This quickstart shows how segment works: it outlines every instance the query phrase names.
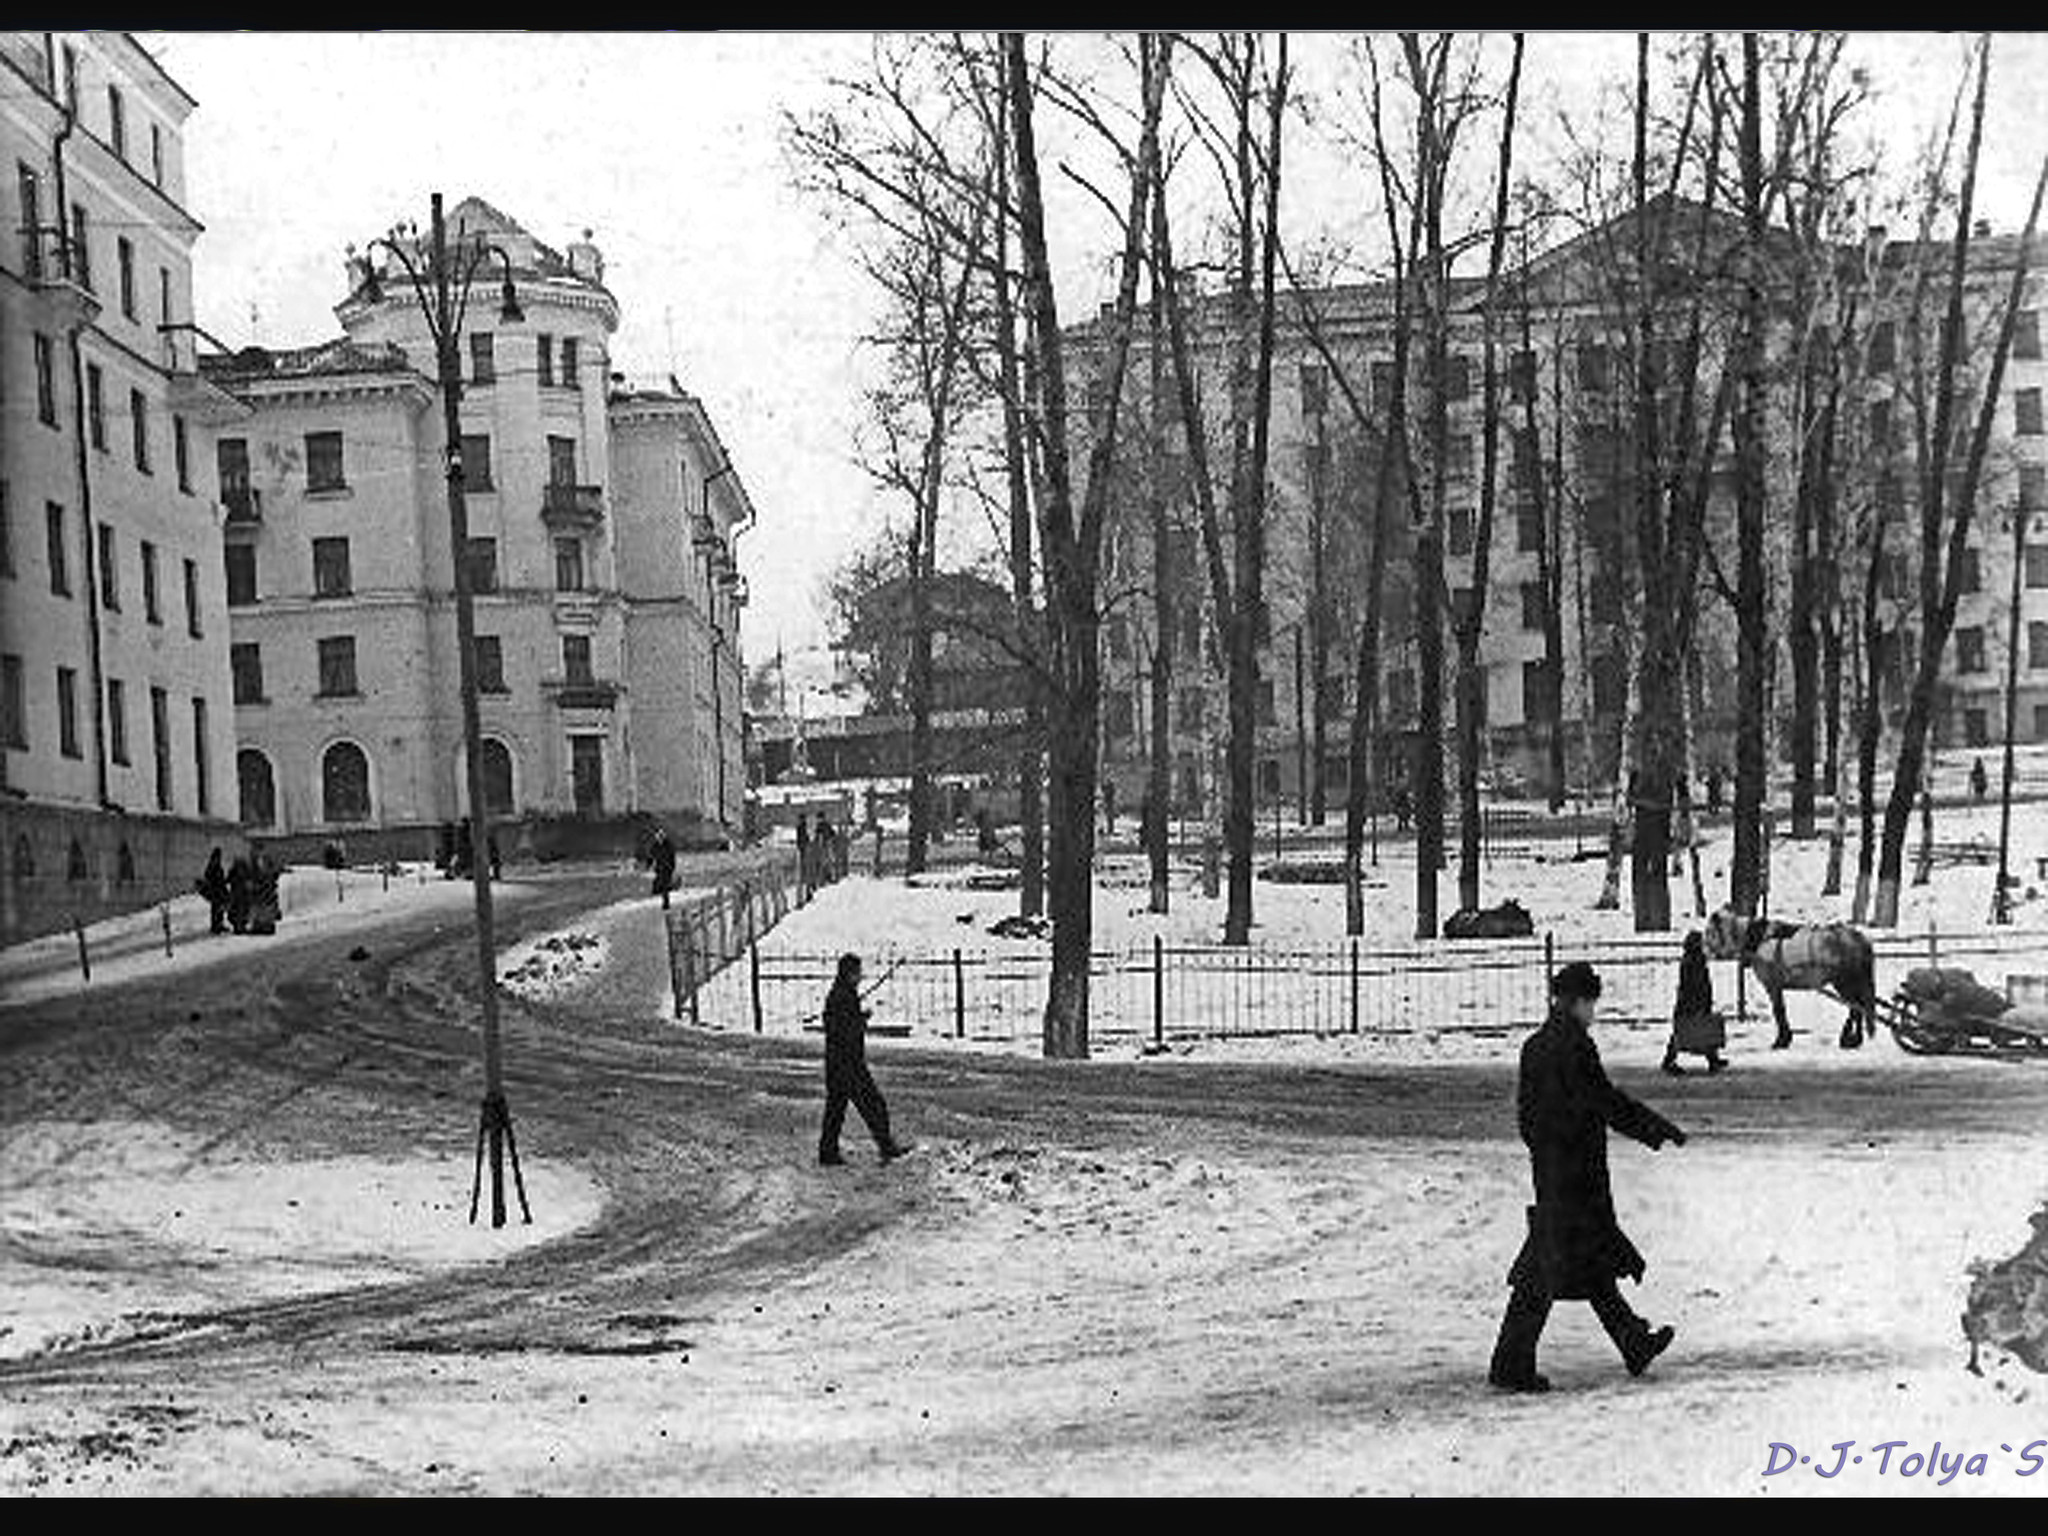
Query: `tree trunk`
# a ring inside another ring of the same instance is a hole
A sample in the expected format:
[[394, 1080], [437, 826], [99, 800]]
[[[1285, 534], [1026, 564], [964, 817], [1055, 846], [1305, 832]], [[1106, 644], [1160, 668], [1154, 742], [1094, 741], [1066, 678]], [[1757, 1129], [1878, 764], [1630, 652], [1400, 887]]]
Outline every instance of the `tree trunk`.
[[906, 878], [925, 871], [933, 817], [933, 786], [931, 712], [932, 624], [930, 594], [931, 578], [931, 520], [926, 503], [917, 508], [918, 531], [910, 547], [911, 636], [907, 683], [911, 728], [909, 748], [910, 805], [905, 870]]
[[1764, 437], [1767, 382], [1764, 374], [1763, 173], [1760, 116], [1762, 86], [1759, 43], [1755, 33], [1744, 33], [1739, 153], [1745, 227], [1742, 300], [1737, 339], [1741, 393], [1733, 426], [1737, 466], [1737, 711], [1736, 776], [1730, 900], [1737, 913], [1754, 915], [1761, 885], [1761, 824], [1769, 777], [1764, 735], [1766, 650], [1768, 646], [1764, 559], [1765, 497]]
[[1149, 509], [1151, 514], [1155, 632], [1150, 684], [1151, 733], [1148, 790], [1151, 814], [1145, 830], [1150, 872], [1149, 911], [1164, 915], [1170, 910], [1170, 808], [1172, 801], [1170, 719], [1173, 650], [1178, 631], [1176, 589], [1179, 573], [1174, 559], [1166, 480], [1163, 306], [1165, 302], [1159, 262], [1151, 263], [1148, 366], [1150, 443]]
[[1311, 536], [1311, 586], [1309, 619], [1312, 723], [1312, 765], [1307, 769], [1309, 789], [1309, 823], [1324, 826], [1327, 816], [1325, 766], [1327, 759], [1327, 675], [1330, 647], [1325, 568], [1326, 512], [1328, 494], [1329, 460], [1326, 419], [1319, 413], [1316, 422], [1315, 464]]

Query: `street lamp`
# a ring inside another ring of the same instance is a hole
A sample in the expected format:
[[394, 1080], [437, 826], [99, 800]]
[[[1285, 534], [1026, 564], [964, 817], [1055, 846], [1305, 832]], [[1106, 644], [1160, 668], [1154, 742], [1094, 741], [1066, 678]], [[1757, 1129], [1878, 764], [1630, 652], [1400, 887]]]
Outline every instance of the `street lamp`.
[[[470, 1220], [475, 1223], [486, 1151], [490, 1165], [493, 1228], [505, 1225], [504, 1166], [507, 1147], [524, 1220], [531, 1223], [503, 1081], [486, 801], [474, 645], [474, 620], [459, 411], [462, 386], [458, 347], [473, 281], [492, 256], [503, 266], [499, 317], [509, 324], [523, 321], [507, 252], [481, 237], [448, 240], [440, 192], [432, 194], [430, 239], [422, 253], [416, 227], [408, 225], [368, 242], [366, 252], [381, 248], [394, 258], [409, 279], [435, 347], [446, 437], [445, 470], [454, 570], [460, 691], [464, 732], [484, 1050], [484, 1084]], [[385, 297], [376, 263], [365, 253], [362, 296], [373, 304]]]

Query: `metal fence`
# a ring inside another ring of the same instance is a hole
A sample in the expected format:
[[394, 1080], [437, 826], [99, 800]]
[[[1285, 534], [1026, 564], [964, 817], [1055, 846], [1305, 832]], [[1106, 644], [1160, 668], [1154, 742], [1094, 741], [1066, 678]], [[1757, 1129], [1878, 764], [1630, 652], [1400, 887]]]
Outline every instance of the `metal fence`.
[[738, 958], [755, 953], [759, 942], [793, 909], [807, 903], [811, 892], [794, 850], [767, 855], [742, 879], [719, 888], [713, 895], [687, 904], [673, 903], [664, 913], [675, 1016], [702, 1023], [700, 1000], [707, 986], [715, 982]]
[[[1395, 945], [1350, 942], [1283, 949], [1154, 944], [1096, 952], [1091, 968], [1090, 1033], [1098, 1041], [1427, 1033], [1498, 1034], [1539, 1024], [1547, 1008], [1549, 972], [1568, 959], [1590, 960], [1603, 978], [1602, 1014], [1616, 1022], [1646, 1025], [1669, 1018], [1683, 936], [1674, 933], [1607, 938], [1564, 945], [1549, 936], [1480, 942]], [[1007, 945], [884, 949], [866, 956], [873, 1030], [881, 1034], [1013, 1044], [1037, 1040], [1049, 984], [1050, 953], [1040, 941]], [[755, 944], [742, 947], [749, 961], [709, 976], [694, 994], [692, 1021], [711, 1027], [783, 1033], [815, 1031], [838, 956]], [[1880, 990], [1889, 991], [1906, 970], [1931, 962], [1979, 969], [1996, 986], [2000, 961], [2025, 970], [2048, 950], [2048, 931], [2003, 930], [1965, 935], [1875, 934]], [[1743, 971], [1719, 966], [1723, 1004], [1738, 1015], [1768, 1016], [1768, 1004]]]

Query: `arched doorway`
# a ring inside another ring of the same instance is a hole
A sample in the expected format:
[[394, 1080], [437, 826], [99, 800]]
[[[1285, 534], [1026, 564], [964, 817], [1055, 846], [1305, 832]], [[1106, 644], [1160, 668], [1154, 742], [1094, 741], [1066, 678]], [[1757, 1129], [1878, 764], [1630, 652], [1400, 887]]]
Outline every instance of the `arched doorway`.
[[269, 760], [263, 753], [254, 749], [244, 748], [237, 753], [237, 766], [240, 800], [240, 821], [246, 828], [269, 828], [276, 824], [276, 802], [274, 776]]
[[322, 756], [322, 818], [329, 823], [367, 821], [371, 819], [371, 803], [369, 762], [361, 748], [349, 741], [339, 741], [330, 746]]
[[512, 752], [503, 741], [496, 738], [483, 738], [480, 752], [485, 810], [493, 816], [511, 815], [515, 804]]

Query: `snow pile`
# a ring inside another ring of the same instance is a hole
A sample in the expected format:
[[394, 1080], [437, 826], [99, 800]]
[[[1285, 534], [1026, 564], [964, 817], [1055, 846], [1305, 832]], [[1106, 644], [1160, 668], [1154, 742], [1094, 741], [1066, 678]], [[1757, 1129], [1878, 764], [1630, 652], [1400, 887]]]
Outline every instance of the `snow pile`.
[[2048, 1373], [2048, 1204], [2029, 1218], [2034, 1234], [2019, 1252], [2002, 1261], [1975, 1260], [1968, 1269], [1973, 1281], [1963, 1323], [1971, 1345], [1971, 1369], [1978, 1369], [1977, 1356], [1983, 1344], [2011, 1354], [2035, 1372]]
[[549, 1000], [573, 990], [602, 972], [610, 956], [610, 945], [604, 936], [584, 931], [566, 931], [517, 945], [501, 953], [500, 984], [516, 995], [531, 1000]]

